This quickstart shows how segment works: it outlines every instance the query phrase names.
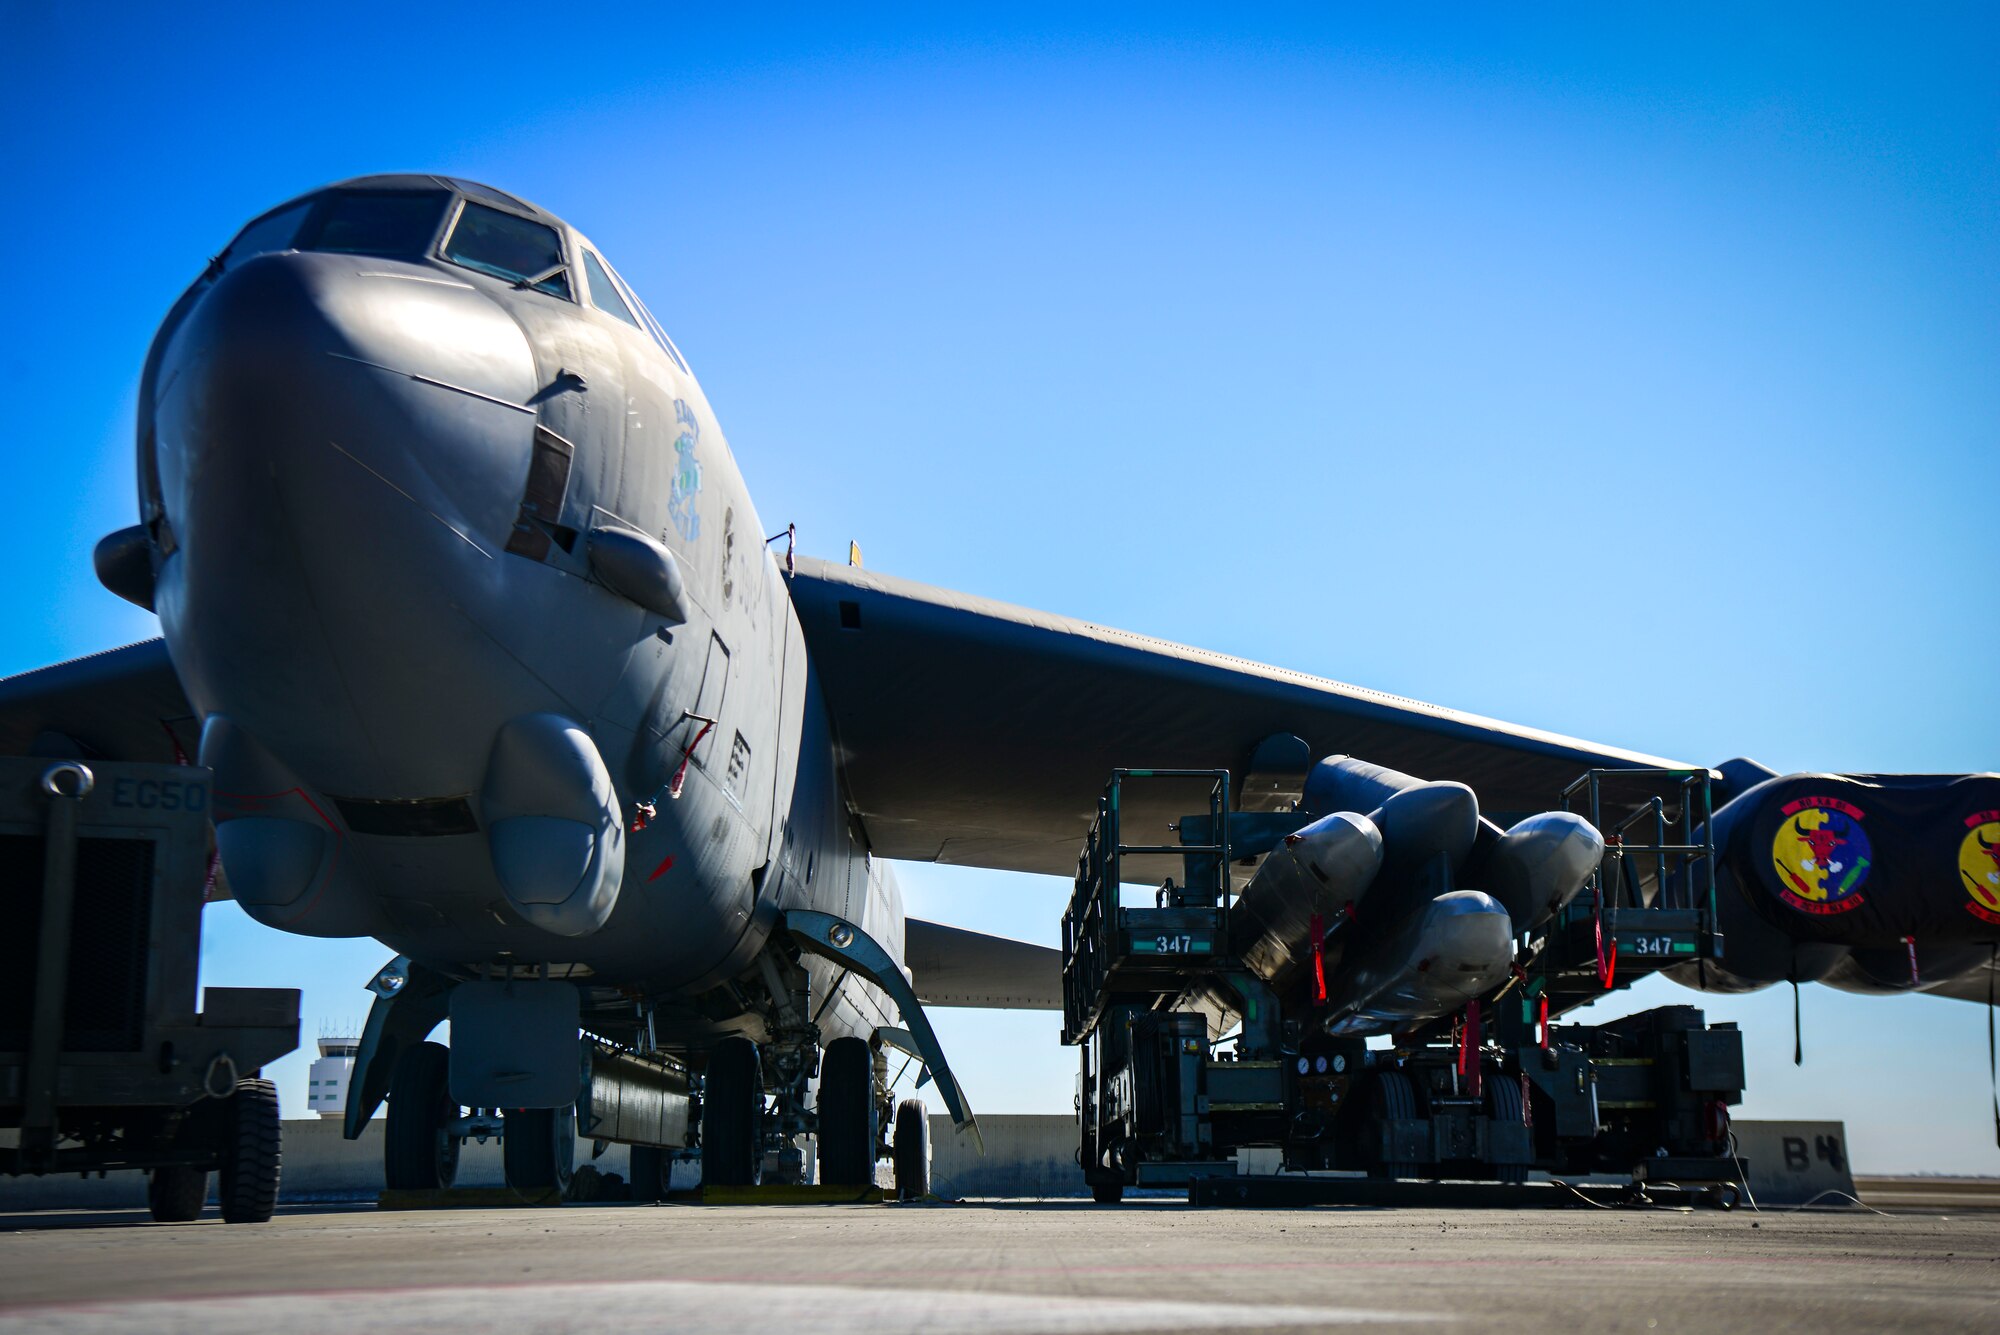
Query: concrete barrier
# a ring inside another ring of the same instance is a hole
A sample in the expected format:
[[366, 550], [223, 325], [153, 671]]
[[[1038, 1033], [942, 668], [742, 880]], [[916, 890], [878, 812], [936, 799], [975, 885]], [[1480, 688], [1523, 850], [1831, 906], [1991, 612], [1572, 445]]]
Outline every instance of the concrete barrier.
[[931, 1184], [933, 1193], [946, 1198], [989, 1197], [1041, 1198], [1086, 1196], [1087, 1192], [1076, 1158], [1078, 1138], [1076, 1119], [1070, 1115], [989, 1115], [978, 1118], [986, 1152], [981, 1155], [971, 1136], [956, 1133], [948, 1117], [934, 1114], [929, 1121], [932, 1149]]
[[[960, 1136], [943, 1115], [931, 1118], [933, 1191], [943, 1197], [1068, 1198], [1087, 1194], [1075, 1160], [1076, 1124], [1071, 1115], [990, 1115], [979, 1119], [986, 1150], [981, 1156], [969, 1135]], [[1842, 1122], [1773, 1122], [1739, 1121], [1733, 1125], [1751, 1190], [1761, 1205], [1797, 1205], [1831, 1192], [1855, 1193]], [[285, 1121], [281, 1200], [294, 1203], [372, 1200], [383, 1188], [381, 1119], [372, 1122], [357, 1142], [343, 1140], [339, 1120], [312, 1118]], [[101, 1179], [67, 1176], [0, 1178], [0, 1210], [144, 1207], [145, 1175], [123, 1171]], [[505, 1174], [497, 1141], [464, 1146], [457, 1183], [469, 1187], [503, 1187]], [[579, 1160], [629, 1179], [629, 1150], [614, 1144], [597, 1160], [589, 1160], [589, 1142], [581, 1143]], [[677, 1164], [673, 1186], [679, 1189], [698, 1183], [698, 1169]]]
[[[300, 1203], [373, 1200], [383, 1189], [383, 1120], [372, 1121], [357, 1141], [344, 1140], [339, 1119], [287, 1119], [283, 1124], [280, 1201]], [[146, 1177], [142, 1172], [128, 1171], [84, 1179], [72, 1174], [37, 1177], [0, 1177], [0, 1210], [143, 1208], [146, 1204]], [[467, 1143], [462, 1150], [456, 1185], [470, 1187], [505, 1186], [503, 1158], [497, 1140]], [[596, 1160], [589, 1159], [590, 1142], [579, 1143], [579, 1161], [629, 1179], [629, 1149], [613, 1144]], [[677, 1164], [674, 1186], [692, 1185], [691, 1170]], [[211, 1202], [215, 1184], [211, 1177]]]
[[1851, 1204], [1857, 1193], [1846, 1151], [1846, 1137], [1843, 1122], [1737, 1121], [1731, 1125], [1736, 1138], [1736, 1154], [1743, 1163], [1747, 1186], [1758, 1205]]

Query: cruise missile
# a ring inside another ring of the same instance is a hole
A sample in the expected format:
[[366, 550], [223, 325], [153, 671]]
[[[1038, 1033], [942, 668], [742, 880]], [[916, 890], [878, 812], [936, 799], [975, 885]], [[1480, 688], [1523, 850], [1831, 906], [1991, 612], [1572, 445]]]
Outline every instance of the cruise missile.
[[1581, 816], [1566, 812], [1546, 812], [1524, 819], [1497, 837], [1467, 871], [1464, 879], [1494, 897], [1509, 912], [1516, 935], [1538, 928], [1571, 901], [1601, 862], [1606, 844], [1599, 831]]
[[1247, 968], [1275, 988], [1286, 988], [1311, 959], [1315, 929], [1323, 936], [1343, 923], [1373, 882], [1382, 862], [1383, 834], [1370, 817], [1340, 811], [1321, 818], [1286, 836], [1264, 861], [1230, 912], [1231, 947]]
[[1498, 987], [1506, 979], [1512, 959], [1512, 929], [1508, 911], [1488, 894], [1471, 889], [1443, 892], [1368, 949], [1349, 951], [1333, 992], [1333, 1007], [1324, 1027], [1332, 1035], [1366, 1035], [1400, 1030], [1453, 1012]]

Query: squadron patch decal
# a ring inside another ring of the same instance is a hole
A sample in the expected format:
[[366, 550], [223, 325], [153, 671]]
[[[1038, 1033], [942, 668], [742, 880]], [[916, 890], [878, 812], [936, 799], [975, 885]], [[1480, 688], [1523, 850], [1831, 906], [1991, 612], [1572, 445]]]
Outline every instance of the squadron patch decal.
[[1968, 913], [1989, 923], [2000, 924], [2000, 809], [1974, 813], [1964, 819], [1966, 830], [1959, 849], [1958, 866], [1962, 883], [1970, 898], [1964, 907]]
[[1773, 840], [1772, 860], [1779, 879], [1779, 896], [1795, 909], [1814, 915], [1839, 914], [1858, 907], [1866, 901], [1862, 891], [1872, 867], [1872, 848], [1863, 824], [1865, 813], [1851, 803], [1832, 797], [1805, 797], [1782, 806], [1783, 819]]
[[674, 403], [677, 431], [674, 447], [676, 451], [669, 503], [669, 515], [676, 529], [686, 541], [693, 542], [700, 536], [700, 522], [695, 507], [695, 498], [702, 488], [701, 467], [696, 451], [700, 434], [700, 422], [684, 400], [676, 399]]

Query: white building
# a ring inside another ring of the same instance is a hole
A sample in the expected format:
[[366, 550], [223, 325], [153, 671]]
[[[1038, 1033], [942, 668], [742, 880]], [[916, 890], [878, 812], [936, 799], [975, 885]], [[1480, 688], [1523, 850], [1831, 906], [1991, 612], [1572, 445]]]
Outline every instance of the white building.
[[358, 1048], [358, 1040], [351, 1037], [321, 1037], [318, 1041], [320, 1056], [312, 1064], [309, 1071], [307, 1108], [309, 1113], [317, 1113], [324, 1117], [337, 1118], [344, 1115], [349, 1082]]

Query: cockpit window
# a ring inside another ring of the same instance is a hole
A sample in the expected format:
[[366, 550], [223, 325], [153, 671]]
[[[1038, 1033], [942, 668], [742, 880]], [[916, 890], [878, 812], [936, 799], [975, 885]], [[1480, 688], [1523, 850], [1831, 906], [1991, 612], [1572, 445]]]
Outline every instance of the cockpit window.
[[516, 282], [553, 295], [570, 297], [571, 290], [559, 237], [553, 228], [505, 212], [467, 201], [442, 252], [446, 258], [477, 271]]
[[317, 201], [307, 200], [276, 211], [254, 221], [244, 228], [225, 250], [225, 260], [230, 263], [239, 262], [259, 254], [290, 249], [306, 215]]
[[636, 329], [640, 327], [639, 322], [630, 311], [598, 257], [589, 250], [583, 250], [583, 257], [591, 303], [600, 310], [627, 323]]
[[325, 198], [298, 239], [298, 249], [343, 253], [394, 256], [422, 255], [431, 242], [448, 195], [438, 191], [338, 191]]

